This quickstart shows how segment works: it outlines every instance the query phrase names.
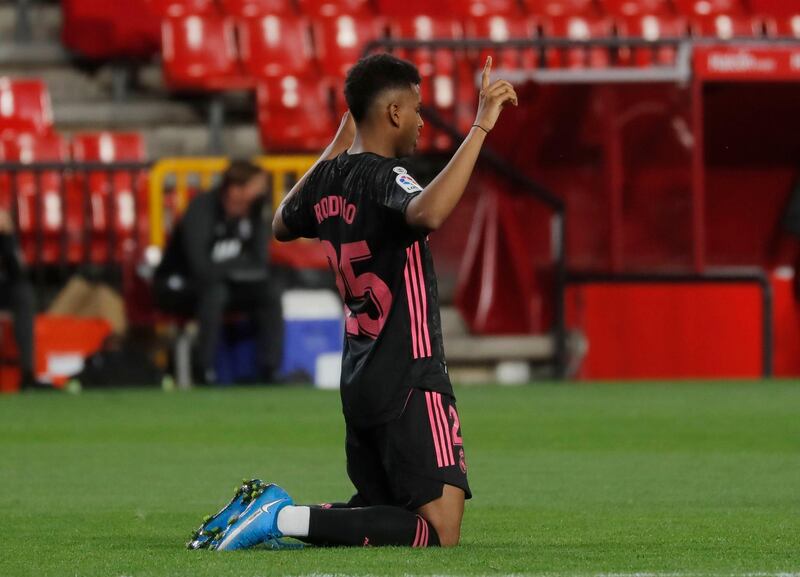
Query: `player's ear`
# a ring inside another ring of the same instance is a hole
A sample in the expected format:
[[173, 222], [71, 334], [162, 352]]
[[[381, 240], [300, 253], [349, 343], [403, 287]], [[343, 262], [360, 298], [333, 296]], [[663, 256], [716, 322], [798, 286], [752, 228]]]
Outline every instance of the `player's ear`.
[[391, 123], [394, 127], [400, 127], [400, 106], [398, 102], [392, 101], [388, 106], [387, 112]]

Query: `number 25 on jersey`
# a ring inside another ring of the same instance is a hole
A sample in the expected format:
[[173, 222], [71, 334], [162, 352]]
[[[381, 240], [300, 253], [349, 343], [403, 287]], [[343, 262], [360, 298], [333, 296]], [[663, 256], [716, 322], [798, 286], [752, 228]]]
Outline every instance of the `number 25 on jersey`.
[[338, 256], [335, 247], [329, 241], [323, 240], [321, 243], [336, 278], [336, 283], [346, 308], [346, 335], [353, 336], [363, 334], [375, 339], [381, 332], [392, 305], [392, 295], [388, 286], [375, 274], [368, 271], [356, 276], [352, 264], [369, 260], [372, 256], [366, 241], [361, 241], [342, 244], [340, 248], [340, 256]]

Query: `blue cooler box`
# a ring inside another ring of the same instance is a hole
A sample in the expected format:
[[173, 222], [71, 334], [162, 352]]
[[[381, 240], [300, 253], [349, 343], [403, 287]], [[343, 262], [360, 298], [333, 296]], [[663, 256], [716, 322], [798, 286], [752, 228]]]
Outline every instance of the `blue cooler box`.
[[284, 353], [281, 374], [285, 376], [300, 372], [306, 373], [313, 383], [316, 379], [317, 358], [321, 355], [336, 353], [341, 355], [343, 343], [343, 306], [338, 295], [330, 291], [322, 290], [290, 290], [283, 295], [283, 312], [285, 323]]

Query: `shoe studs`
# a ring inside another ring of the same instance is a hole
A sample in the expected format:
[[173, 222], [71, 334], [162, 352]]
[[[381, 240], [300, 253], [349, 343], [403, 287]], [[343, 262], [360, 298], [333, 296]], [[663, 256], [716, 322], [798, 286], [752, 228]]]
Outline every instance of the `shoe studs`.
[[[190, 540], [187, 544], [187, 549], [215, 549], [218, 541], [222, 536], [224, 530], [236, 523], [239, 519], [241, 515], [234, 515], [228, 521], [226, 527], [218, 527], [211, 529], [206, 527], [215, 517], [215, 515], [206, 515], [203, 519], [201, 526], [196, 530], [192, 532]], [[242, 505], [246, 506], [259, 497], [265, 492], [269, 485], [258, 479], [249, 479], [243, 478], [241, 485], [234, 488], [234, 500], [240, 499]]]

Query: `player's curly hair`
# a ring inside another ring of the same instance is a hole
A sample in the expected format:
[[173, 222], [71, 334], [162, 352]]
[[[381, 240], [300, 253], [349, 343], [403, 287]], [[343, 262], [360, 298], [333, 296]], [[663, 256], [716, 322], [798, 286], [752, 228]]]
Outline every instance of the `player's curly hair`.
[[414, 64], [387, 53], [373, 55], [363, 58], [350, 69], [345, 80], [345, 97], [351, 114], [355, 122], [361, 121], [366, 115], [369, 108], [377, 96], [385, 90], [406, 87], [412, 84], [419, 84], [421, 80], [419, 72]]

